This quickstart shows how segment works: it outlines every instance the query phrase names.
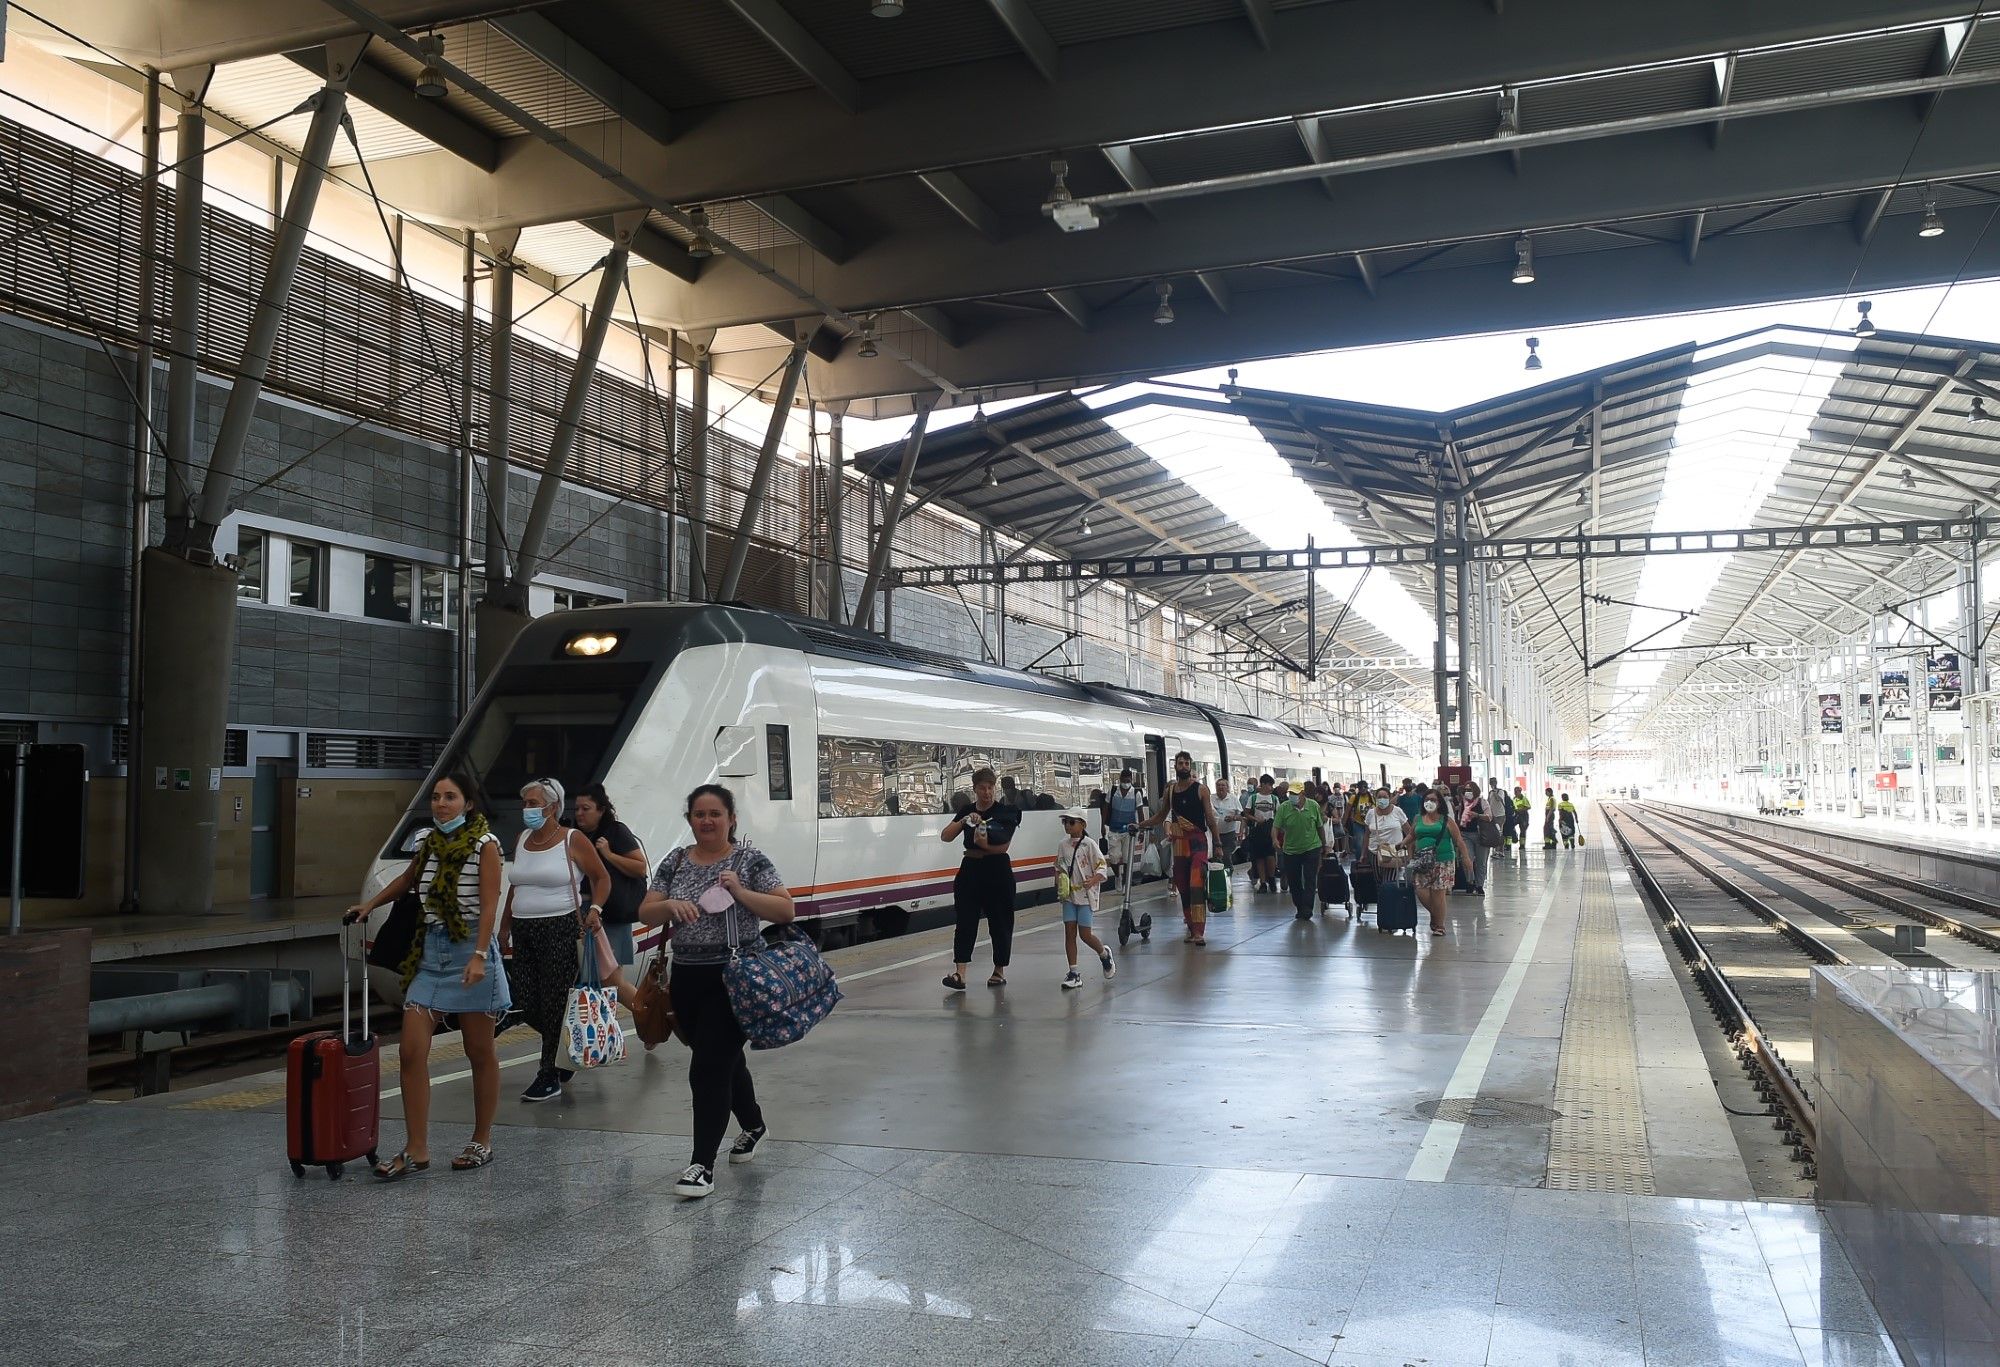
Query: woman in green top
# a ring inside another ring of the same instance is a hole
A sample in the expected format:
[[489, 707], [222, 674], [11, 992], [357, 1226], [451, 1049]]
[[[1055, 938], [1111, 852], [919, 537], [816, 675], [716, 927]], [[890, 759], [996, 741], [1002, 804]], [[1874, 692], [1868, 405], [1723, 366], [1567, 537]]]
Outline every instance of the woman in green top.
[[1439, 789], [1425, 793], [1420, 812], [1412, 823], [1415, 857], [1411, 868], [1418, 899], [1429, 913], [1432, 935], [1440, 937], [1446, 934], [1446, 899], [1457, 866], [1461, 863], [1470, 871], [1473, 861], [1459, 827], [1439, 799]]
[[1287, 800], [1279, 805], [1275, 813], [1274, 833], [1282, 858], [1285, 882], [1294, 902], [1297, 920], [1310, 920], [1317, 890], [1317, 874], [1322, 852], [1322, 810], [1302, 786], [1293, 789]]

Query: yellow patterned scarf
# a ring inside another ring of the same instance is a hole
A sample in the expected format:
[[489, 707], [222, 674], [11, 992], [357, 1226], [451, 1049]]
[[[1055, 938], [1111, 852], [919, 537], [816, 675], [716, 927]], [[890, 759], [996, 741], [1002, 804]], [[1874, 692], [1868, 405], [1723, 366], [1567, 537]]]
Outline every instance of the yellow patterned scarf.
[[[447, 835], [432, 828], [421, 847], [425, 864], [434, 868], [430, 887], [424, 899], [426, 911], [438, 918], [452, 942], [462, 941], [471, 932], [458, 893], [461, 874], [466, 860], [474, 855], [490, 828], [483, 814], [475, 812], [455, 831]], [[401, 982], [406, 989], [413, 980], [421, 964], [425, 935], [419, 931], [401, 967]]]

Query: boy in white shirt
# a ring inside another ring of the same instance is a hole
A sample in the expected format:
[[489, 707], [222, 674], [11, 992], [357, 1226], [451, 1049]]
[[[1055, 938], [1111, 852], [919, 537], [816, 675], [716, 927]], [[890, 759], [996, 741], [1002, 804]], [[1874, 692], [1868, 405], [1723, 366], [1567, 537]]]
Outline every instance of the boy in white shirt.
[[1058, 850], [1056, 860], [1059, 899], [1062, 905], [1068, 972], [1061, 985], [1066, 990], [1081, 988], [1082, 981], [1077, 964], [1079, 939], [1098, 954], [1106, 980], [1114, 977], [1115, 967], [1112, 954], [1091, 928], [1108, 867], [1095, 842], [1087, 838], [1087, 826], [1084, 817], [1067, 813], [1061, 818], [1066, 838]]

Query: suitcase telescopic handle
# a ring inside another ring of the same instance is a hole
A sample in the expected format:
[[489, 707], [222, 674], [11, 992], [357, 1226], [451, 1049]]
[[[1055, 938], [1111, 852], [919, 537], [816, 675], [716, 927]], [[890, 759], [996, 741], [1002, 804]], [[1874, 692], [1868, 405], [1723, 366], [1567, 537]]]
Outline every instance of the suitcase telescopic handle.
[[[342, 969], [342, 1040], [344, 1044], [354, 1038], [351, 1027], [352, 1017], [351, 1011], [352, 971], [347, 945], [347, 930], [343, 928], [340, 960]], [[357, 924], [353, 942], [354, 948], [353, 959], [361, 963], [362, 1039], [367, 1038], [369, 1034], [366, 1009], [368, 975], [363, 952], [366, 941], [366, 925], [365, 918]]]

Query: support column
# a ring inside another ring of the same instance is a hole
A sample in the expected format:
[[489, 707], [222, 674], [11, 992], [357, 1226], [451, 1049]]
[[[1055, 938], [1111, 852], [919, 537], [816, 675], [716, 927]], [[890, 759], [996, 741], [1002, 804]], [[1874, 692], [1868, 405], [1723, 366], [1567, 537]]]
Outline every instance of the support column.
[[1457, 691], [1462, 761], [1469, 771], [1473, 763], [1475, 734], [1471, 682], [1472, 663], [1471, 648], [1471, 576], [1468, 521], [1469, 503], [1462, 493], [1457, 502], [1457, 523], [1460, 559], [1456, 569], [1458, 678]]
[[138, 345], [135, 351], [132, 428], [127, 632], [128, 640], [125, 700], [127, 739], [121, 913], [138, 912], [137, 871], [139, 852], [139, 786], [136, 760], [143, 730], [143, 561], [149, 545], [154, 414], [154, 337], [156, 329], [160, 130], [161, 107], [159, 74], [149, 69], [145, 93], [139, 217]]
[[251, 425], [255, 417], [336, 134], [344, 117], [348, 86], [368, 39], [361, 37], [332, 40], [324, 49], [328, 72], [300, 153], [300, 164], [275, 238], [271, 258], [249, 325], [245, 344], [190, 524], [185, 530], [169, 527], [169, 544], [175, 549], [199, 557], [212, 554], [217, 530], [229, 511]]
[[171, 529], [187, 521], [195, 467], [194, 438], [200, 332], [202, 223], [205, 204], [205, 156], [206, 122], [201, 103], [214, 74], [214, 66], [201, 66], [174, 71], [170, 79], [187, 102], [177, 124], [172, 277], [169, 343], [170, 356], [167, 419], [164, 434], [166, 447], [165, 524]]
[[799, 379], [807, 357], [807, 329], [802, 327], [794, 342], [774, 399], [773, 411], [744, 500], [740, 519], [732, 539], [730, 554], [718, 595], [723, 602], [735, 599], [748, 558], [751, 536], [766, 499], [777, 453], [796, 393]]
[[597, 369], [603, 346], [624, 280], [633, 236], [644, 217], [635, 211], [614, 216], [614, 243], [602, 269], [592, 308], [587, 316], [580, 347], [558, 415], [556, 427], [507, 584], [499, 593], [489, 593], [479, 608], [479, 650], [483, 674], [495, 668], [530, 619], [529, 594], [534, 575], [541, 566], [543, 545], [568, 465], [577, 444], [583, 408]]
[[[881, 582], [887, 569], [891, 545], [921, 451], [929, 416], [937, 401], [936, 393], [926, 393], [914, 397], [915, 423], [908, 435], [895, 486], [884, 510], [874, 542], [856, 613], [856, 625], [873, 631], [876, 615], [876, 602]], [[884, 613], [884, 631], [886, 635], [887, 619]]]
[[[474, 526], [474, 486], [477, 480], [472, 430], [474, 393], [473, 368], [477, 329], [475, 306], [477, 263], [474, 234], [468, 229], [462, 233], [461, 267], [462, 271], [459, 376], [459, 413], [457, 461], [458, 505], [456, 600], [454, 604], [458, 716], [462, 716], [469, 710], [477, 682], [473, 624]], [[412, 585], [420, 593], [421, 585]]]
[[[501, 593], [511, 572], [506, 543], [511, 448], [512, 376], [514, 344], [514, 251], [519, 242], [519, 229], [488, 236], [488, 248], [493, 264], [489, 282], [490, 330], [486, 444], [487, 452], [485, 554], [485, 596]], [[486, 673], [483, 655], [481, 677]]]
[[1449, 747], [1447, 644], [1448, 635], [1445, 551], [1445, 501], [1441, 491], [1434, 497], [1434, 612], [1436, 631], [1434, 647], [1434, 700], [1437, 717], [1437, 753], [1439, 766], [1448, 765]]
[[709, 502], [708, 445], [711, 422], [709, 391], [713, 365], [711, 349], [715, 334], [713, 328], [683, 334], [691, 346], [690, 367], [691, 430], [689, 446], [689, 492], [686, 509], [689, 526], [691, 597], [697, 601], [712, 600], [708, 572], [708, 506]]
[[844, 419], [849, 406], [847, 400], [836, 400], [825, 405], [830, 419], [828, 437], [829, 473], [826, 503], [827, 531], [826, 536], [828, 571], [827, 596], [827, 620], [835, 625], [846, 621], [844, 582], [845, 565], [844, 508], [846, 461], [844, 443]]

